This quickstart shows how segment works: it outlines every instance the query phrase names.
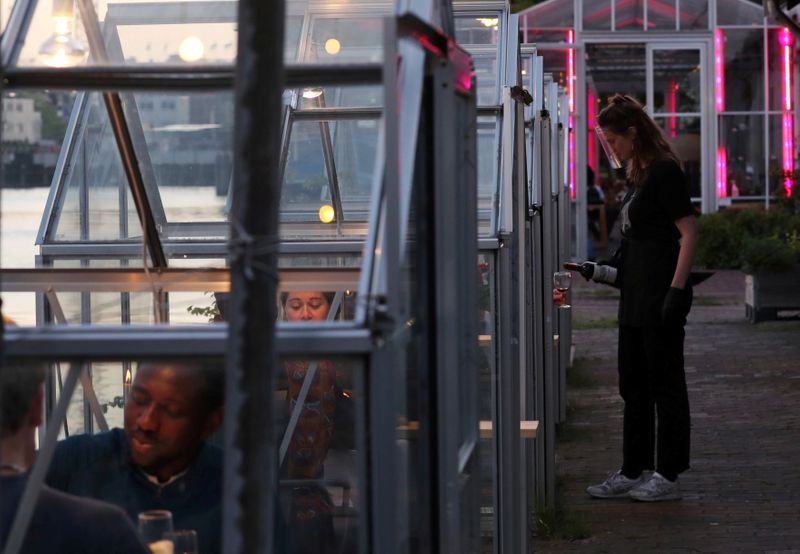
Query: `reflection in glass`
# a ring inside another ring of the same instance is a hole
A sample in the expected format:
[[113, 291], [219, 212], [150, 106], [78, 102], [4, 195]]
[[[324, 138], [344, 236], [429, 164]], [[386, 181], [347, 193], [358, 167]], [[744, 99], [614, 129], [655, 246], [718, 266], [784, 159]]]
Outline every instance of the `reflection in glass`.
[[[558, 0], [548, 0], [538, 4], [524, 12], [520, 19], [520, 29], [525, 30], [533, 31], [537, 29], [544, 30], [548, 30], [556, 28], [569, 29], [575, 27], [574, 16], [574, 7], [573, 2], [565, 2]], [[527, 40], [523, 42], [533, 42], [535, 41]]]
[[765, 155], [764, 148], [764, 115], [724, 115], [719, 117], [719, 146], [725, 148], [727, 169], [725, 182], [727, 197], [744, 197], [763, 196], [765, 192], [765, 186], [766, 178], [764, 164]]
[[615, 2], [615, 30], [628, 30], [637, 31], [644, 30], [644, 2], [641, 0], [611, 0]]
[[[583, 30], [611, 30], [611, 0], [582, 0], [583, 4]], [[557, 0], [551, 0], [554, 2]]]
[[[676, 27], [676, 4], [675, 0], [661, 0], [655, 1], [651, 0], [647, 4], [648, 9], [647, 14], [648, 30], [674, 30]], [[683, 2], [681, 2], [681, 12], [683, 12]]]
[[380, 62], [382, 58], [383, 23], [380, 18], [372, 18], [356, 17], [348, 18], [319, 16], [313, 19], [310, 41], [306, 46], [303, 58], [305, 62], [330, 64], [339, 63], [368, 62]]
[[496, 67], [497, 63], [496, 56], [474, 55], [473, 60], [474, 67], [477, 84], [477, 103], [479, 106], [486, 105], [496, 105], [500, 103], [497, 91], [497, 71]]
[[725, 60], [724, 69], [724, 110], [729, 111], [760, 111], [764, 109], [764, 46], [763, 31], [759, 29], [725, 29], [720, 31], [724, 39], [723, 44]]
[[[355, 461], [355, 367], [347, 362], [332, 360], [284, 359], [284, 375], [279, 380], [277, 397], [285, 401], [283, 422], [277, 427], [281, 468], [281, 494], [285, 509], [289, 552], [350, 552], [355, 550], [355, 536], [353, 512], [356, 506], [357, 465]], [[283, 319], [290, 322], [317, 322], [330, 320], [339, 308], [343, 295], [317, 291], [289, 291], [279, 295]]]
[[655, 49], [653, 53], [653, 104], [652, 108], [655, 112], [672, 113], [701, 112], [701, 82], [700, 51], [696, 49], [678, 50], [669, 50]]
[[717, 0], [717, 25], [762, 25], [764, 18], [764, 14], [763, 7], [758, 3], [749, 1], [735, 0]]
[[497, 44], [499, 36], [499, 13], [487, 13], [482, 15], [475, 15], [473, 14], [455, 17], [455, 33], [457, 42], [462, 45], [478, 45]]
[[586, 44], [587, 75], [594, 87], [594, 96], [600, 100], [600, 109], [605, 106], [607, 98], [618, 92], [623, 92], [634, 97], [642, 104], [646, 103], [645, 55], [646, 51], [644, 44], [615, 44]]
[[681, 30], [692, 29], [708, 29], [709, 25], [709, 6], [710, 2], [707, 0], [680, 0], [680, 7], [679, 24]]
[[657, 117], [653, 119], [661, 127], [665, 137], [675, 152], [681, 162], [683, 170], [689, 184], [690, 195], [695, 198], [700, 197], [702, 193], [702, 146], [703, 142], [701, 124], [701, 119], [696, 117], [677, 116], [679, 117]]

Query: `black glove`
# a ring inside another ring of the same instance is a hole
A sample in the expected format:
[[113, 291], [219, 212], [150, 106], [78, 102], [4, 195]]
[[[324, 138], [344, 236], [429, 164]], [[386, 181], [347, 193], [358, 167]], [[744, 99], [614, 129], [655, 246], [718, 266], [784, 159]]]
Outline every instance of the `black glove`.
[[666, 295], [662, 306], [661, 317], [663, 324], [674, 324], [683, 325], [691, 307], [693, 294], [691, 288], [682, 289], [671, 286]]

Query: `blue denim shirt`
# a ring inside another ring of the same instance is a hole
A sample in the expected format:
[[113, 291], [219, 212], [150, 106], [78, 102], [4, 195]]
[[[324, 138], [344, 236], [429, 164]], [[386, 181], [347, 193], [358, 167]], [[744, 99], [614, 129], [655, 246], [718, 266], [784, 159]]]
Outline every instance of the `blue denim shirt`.
[[216, 554], [221, 552], [221, 504], [223, 457], [220, 448], [205, 443], [195, 460], [181, 477], [165, 485], [158, 485], [150, 481], [130, 460], [126, 435], [122, 429], [114, 429], [108, 432], [92, 435], [76, 435], [58, 443], [46, 482], [52, 487], [75, 495], [89, 497], [112, 503], [123, 508], [135, 524], [139, 512], [154, 509], [166, 509], [173, 513], [174, 528], [179, 529], [192, 529], [198, 532], [199, 554]]

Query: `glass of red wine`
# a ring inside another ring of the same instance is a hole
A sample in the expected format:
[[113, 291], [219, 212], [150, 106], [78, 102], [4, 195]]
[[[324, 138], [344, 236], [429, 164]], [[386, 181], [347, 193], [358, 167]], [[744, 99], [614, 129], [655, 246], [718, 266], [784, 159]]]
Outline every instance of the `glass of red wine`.
[[[569, 290], [571, 283], [572, 276], [571, 272], [567, 271], [560, 271], [553, 274], [553, 285], [560, 293], [565, 294]], [[561, 307], [569, 308], [570, 306], [566, 304]]]

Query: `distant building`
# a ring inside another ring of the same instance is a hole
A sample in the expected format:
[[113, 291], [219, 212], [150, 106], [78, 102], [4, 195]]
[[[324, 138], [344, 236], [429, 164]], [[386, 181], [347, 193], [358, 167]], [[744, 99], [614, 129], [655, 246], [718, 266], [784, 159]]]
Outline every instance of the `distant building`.
[[34, 99], [10, 97], [2, 99], [2, 119], [3, 123], [2, 138], [4, 142], [14, 142], [37, 143], [42, 139], [42, 118], [41, 113], [35, 110]]

